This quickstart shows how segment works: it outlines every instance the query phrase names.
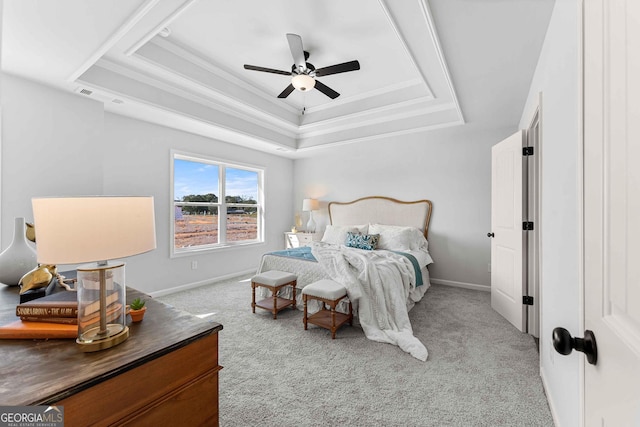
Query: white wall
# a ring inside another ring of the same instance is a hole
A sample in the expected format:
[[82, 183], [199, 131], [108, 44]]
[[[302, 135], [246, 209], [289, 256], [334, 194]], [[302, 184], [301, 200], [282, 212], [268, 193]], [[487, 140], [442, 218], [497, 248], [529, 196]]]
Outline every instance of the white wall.
[[[9, 246], [13, 233], [14, 216], [23, 216], [32, 222], [31, 197], [38, 196], [92, 195], [110, 194], [117, 195], [153, 195], [155, 199], [158, 248], [154, 251], [127, 259], [127, 284], [146, 292], [155, 292], [209, 281], [246, 271], [256, 271], [262, 252], [284, 248], [283, 232], [290, 228], [291, 222], [293, 161], [203, 137], [103, 112], [103, 104], [79, 95], [64, 92], [13, 76], [3, 75], [2, 126], [1, 212], [2, 248]], [[248, 163], [265, 168], [266, 220], [266, 244], [214, 251], [195, 256], [169, 259], [170, 189], [170, 152], [172, 148], [241, 163]], [[198, 260], [198, 270], [191, 270], [191, 260]]]
[[[149, 292], [231, 275], [241, 272], [257, 270], [262, 252], [284, 248], [284, 231], [289, 230], [292, 220], [292, 187], [293, 161], [253, 150], [106, 112], [104, 126], [104, 144], [106, 148], [104, 156], [104, 194], [138, 194], [154, 196], [158, 245], [156, 250], [130, 259], [127, 263], [127, 276], [135, 280], [131, 285]], [[172, 205], [169, 193], [171, 149], [203, 155], [233, 162], [248, 164], [264, 168], [266, 237], [266, 244], [211, 251], [198, 255], [184, 257], [170, 258], [170, 228]], [[198, 260], [198, 270], [191, 270], [191, 260]]]
[[[341, 146], [330, 150], [314, 152], [312, 157], [295, 161], [294, 209], [301, 210], [303, 198], [312, 197], [321, 200], [321, 211], [313, 215], [320, 231], [329, 222], [326, 206], [329, 201], [349, 201], [360, 197], [377, 195], [392, 197], [402, 200], [430, 199], [433, 203], [433, 214], [429, 233], [430, 251], [436, 263], [430, 269], [432, 278], [466, 284], [490, 286], [488, 267], [490, 260], [490, 242], [486, 235], [490, 230], [490, 214], [491, 146], [513, 133], [516, 128], [487, 130], [475, 125], [468, 124], [434, 131], [385, 138]], [[303, 225], [308, 220], [308, 213], [303, 213]]]
[[523, 115], [520, 126], [526, 129], [532, 116], [540, 92], [542, 92], [541, 141], [542, 182], [541, 215], [541, 318], [540, 343], [541, 373], [557, 425], [564, 427], [580, 425], [581, 407], [579, 358], [583, 356], [575, 352], [568, 356], [556, 354], [552, 346], [551, 337], [553, 329], [559, 326], [567, 328], [574, 336], [583, 336], [582, 325], [582, 314], [579, 252], [581, 243], [579, 236], [581, 192], [579, 177], [581, 171], [579, 162], [582, 143], [581, 134], [581, 60], [580, 56], [581, 0], [557, 0]]
[[2, 75], [2, 92], [2, 189], [1, 193], [2, 249], [6, 248], [12, 239], [14, 217], [25, 217], [29, 223], [33, 221], [31, 199], [35, 196], [56, 196], [102, 194], [102, 150], [101, 139], [103, 124], [103, 109], [102, 104], [9, 75]]

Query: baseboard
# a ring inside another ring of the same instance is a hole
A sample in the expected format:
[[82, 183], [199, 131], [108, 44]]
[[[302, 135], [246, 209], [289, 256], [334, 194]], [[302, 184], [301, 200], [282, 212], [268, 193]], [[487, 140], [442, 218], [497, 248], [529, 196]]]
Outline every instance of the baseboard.
[[430, 281], [432, 284], [436, 284], [449, 286], [469, 289], [490, 292], [491, 289], [490, 286], [477, 284], [453, 281], [441, 279], [431, 278]]
[[238, 272], [227, 275], [214, 278], [207, 279], [202, 281], [194, 282], [162, 290], [148, 293], [152, 297], [159, 297], [169, 295], [178, 292], [196, 288], [203, 286], [208, 285], [242, 276], [249, 274], [256, 274], [256, 269], [252, 269], [241, 272]]
[[552, 401], [549, 396], [550, 396], [548, 391], [549, 387], [544, 373], [544, 370], [541, 365], [540, 370], [540, 375], [545, 395], [549, 406], [553, 421], [555, 426], [560, 426], [556, 410]]

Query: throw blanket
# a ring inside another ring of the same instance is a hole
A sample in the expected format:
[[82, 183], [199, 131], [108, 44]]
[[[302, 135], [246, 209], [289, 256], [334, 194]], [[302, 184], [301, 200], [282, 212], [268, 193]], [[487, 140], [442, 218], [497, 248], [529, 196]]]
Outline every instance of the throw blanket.
[[[317, 261], [312, 252], [312, 248], [308, 246], [302, 246], [304, 247], [293, 248], [279, 251], [275, 251], [267, 253], [269, 255], [279, 256], [293, 258], [302, 259], [315, 262]], [[392, 251], [407, 258], [411, 263], [414, 269], [415, 279], [413, 283], [417, 286], [423, 286], [423, 281], [422, 274], [419, 263], [415, 257], [408, 253], [397, 251]]]
[[369, 251], [317, 242], [312, 243], [312, 253], [331, 278], [345, 286], [349, 298], [358, 308], [359, 321], [367, 338], [374, 341], [395, 344], [419, 360], [426, 361], [428, 354], [427, 349], [413, 334], [407, 311], [406, 302], [411, 287], [411, 283], [415, 283], [415, 273], [412, 263], [406, 257], [387, 251]]

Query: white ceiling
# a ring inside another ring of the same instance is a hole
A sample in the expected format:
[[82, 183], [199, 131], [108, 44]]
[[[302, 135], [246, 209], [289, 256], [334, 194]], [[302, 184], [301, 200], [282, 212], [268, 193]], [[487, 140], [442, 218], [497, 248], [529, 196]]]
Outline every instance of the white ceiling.
[[[2, 70], [102, 101], [106, 110], [294, 158], [339, 144], [475, 122], [493, 126], [516, 126], [520, 117], [555, 0], [324, 0], [316, 2], [293, 0], [3, 0]], [[318, 68], [358, 59], [361, 70], [317, 78], [341, 94], [333, 100], [316, 90], [305, 92], [295, 91], [284, 100], [276, 97], [290, 82], [289, 76], [245, 70], [244, 64], [289, 71], [293, 62], [285, 33], [299, 34], [310, 56], [308, 61]]]

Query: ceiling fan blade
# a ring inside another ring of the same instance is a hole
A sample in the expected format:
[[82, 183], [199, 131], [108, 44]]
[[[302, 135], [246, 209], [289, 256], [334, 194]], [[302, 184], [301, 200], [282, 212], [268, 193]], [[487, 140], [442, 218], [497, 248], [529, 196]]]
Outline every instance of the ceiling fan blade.
[[291, 84], [289, 84], [278, 96], [278, 98], [285, 98], [294, 91], [295, 87]]
[[335, 74], [352, 71], [359, 70], [360, 66], [359, 61], [355, 60], [347, 62], [326, 67], [320, 68], [315, 71], [315, 75], [320, 77]]
[[283, 75], [291, 76], [291, 72], [284, 71], [268, 68], [250, 65], [245, 64], [244, 67], [245, 69], [250, 70], [265, 72], [266, 72]]
[[315, 80], [315, 88], [324, 94], [332, 99], [334, 99], [341, 95], [340, 94], [317, 80]]
[[306, 63], [304, 51], [301, 37], [297, 34], [287, 33], [286, 35], [294, 62], [298, 68], [306, 69]]

